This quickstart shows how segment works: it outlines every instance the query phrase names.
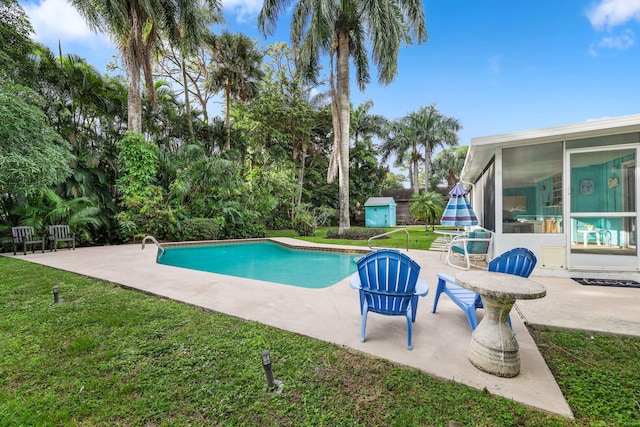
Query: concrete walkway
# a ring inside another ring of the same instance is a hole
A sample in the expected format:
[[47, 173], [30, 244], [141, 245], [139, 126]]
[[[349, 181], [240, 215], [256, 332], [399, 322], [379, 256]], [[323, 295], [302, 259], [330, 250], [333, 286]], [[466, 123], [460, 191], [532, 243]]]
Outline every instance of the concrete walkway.
[[[429, 282], [430, 294], [421, 299], [414, 328], [413, 351], [406, 350], [406, 319], [369, 315], [366, 343], [359, 342], [361, 322], [357, 292], [349, 288], [348, 278], [324, 289], [308, 289], [196, 271], [155, 264], [156, 248], [151, 244], [142, 252], [140, 244], [83, 248], [15, 256], [21, 259], [116, 283], [148, 293], [158, 295], [330, 342], [425, 371], [438, 378], [455, 381], [547, 411], [569, 417], [574, 416], [521, 318], [512, 310], [513, 326], [520, 346], [521, 374], [514, 378], [500, 378], [479, 371], [467, 360], [466, 351], [470, 341], [471, 333], [464, 314], [444, 295], [440, 300], [437, 313], [431, 314], [437, 272], [456, 273], [460, 271], [445, 264], [444, 257], [435, 252], [412, 250], [408, 254], [422, 266], [421, 277]], [[552, 327], [634, 335], [640, 336], [640, 289], [630, 289], [582, 286], [569, 279], [533, 277], [548, 288], [544, 299], [518, 302], [517, 307], [529, 324]], [[315, 246], [299, 240], [282, 238], [275, 240], [300, 246]]]

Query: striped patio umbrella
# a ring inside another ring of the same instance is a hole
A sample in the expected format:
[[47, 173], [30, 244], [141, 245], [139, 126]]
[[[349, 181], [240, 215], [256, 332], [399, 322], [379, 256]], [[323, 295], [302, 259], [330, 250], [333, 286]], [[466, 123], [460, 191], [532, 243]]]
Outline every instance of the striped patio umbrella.
[[442, 225], [451, 226], [471, 226], [479, 224], [477, 218], [469, 202], [465, 196], [467, 192], [458, 182], [449, 193], [451, 197], [445, 209], [440, 221]]

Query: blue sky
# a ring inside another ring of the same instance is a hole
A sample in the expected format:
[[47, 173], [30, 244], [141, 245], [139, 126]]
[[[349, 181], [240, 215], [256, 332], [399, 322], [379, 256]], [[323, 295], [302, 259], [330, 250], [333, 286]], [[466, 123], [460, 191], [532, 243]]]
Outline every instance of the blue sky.
[[[424, 2], [427, 30], [430, 36], [426, 44], [402, 48], [399, 58], [399, 74], [393, 83], [385, 87], [378, 86], [373, 68], [372, 81], [363, 94], [352, 85], [352, 101], [356, 105], [370, 98], [374, 103], [373, 112], [393, 120], [434, 102], [441, 113], [457, 118], [462, 122], [463, 130], [459, 133], [461, 145], [468, 145], [470, 138], [640, 113], [640, 47], [637, 42], [640, 32], [640, 0], [549, 0], [527, 1], [499, 0], [472, 1], [466, 0], [435, 0]], [[22, 2], [36, 29], [35, 39], [57, 51], [60, 40], [64, 54], [74, 53], [84, 57], [101, 71], [117, 52], [106, 37], [91, 33], [82, 20], [65, 0], [43, 0]], [[255, 37], [264, 47], [275, 41], [289, 41], [288, 17], [282, 16], [275, 35], [265, 40], [257, 30], [256, 18], [262, 5], [262, 0], [223, 0], [226, 25], [213, 28], [216, 33], [225, 28]]]

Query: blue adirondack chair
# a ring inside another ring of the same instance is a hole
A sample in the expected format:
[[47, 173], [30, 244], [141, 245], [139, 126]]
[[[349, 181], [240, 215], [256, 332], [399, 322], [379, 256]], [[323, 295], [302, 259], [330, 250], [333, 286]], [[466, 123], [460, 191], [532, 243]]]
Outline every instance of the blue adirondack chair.
[[[473, 331], [478, 325], [476, 311], [477, 308], [483, 308], [482, 301], [479, 294], [461, 287], [456, 282], [454, 277], [444, 273], [438, 273], [438, 282], [432, 312], [435, 314], [440, 295], [443, 293], [447, 294], [453, 302], [461, 308], [465, 313], [470, 326]], [[535, 255], [529, 249], [523, 248], [514, 248], [504, 253], [490, 261], [488, 265], [488, 271], [499, 272], [516, 275], [523, 277], [529, 277], [537, 262]], [[510, 317], [508, 320], [511, 326]]]
[[412, 325], [415, 321], [419, 297], [428, 295], [428, 286], [426, 281], [419, 279], [420, 266], [408, 256], [395, 250], [381, 249], [370, 253], [358, 260], [358, 272], [351, 276], [350, 287], [359, 290], [360, 298], [360, 307], [362, 318], [361, 342], [365, 342], [365, 332], [368, 312], [373, 312], [389, 316], [405, 316], [407, 321], [408, 339], [408, 349], [412, 350]]

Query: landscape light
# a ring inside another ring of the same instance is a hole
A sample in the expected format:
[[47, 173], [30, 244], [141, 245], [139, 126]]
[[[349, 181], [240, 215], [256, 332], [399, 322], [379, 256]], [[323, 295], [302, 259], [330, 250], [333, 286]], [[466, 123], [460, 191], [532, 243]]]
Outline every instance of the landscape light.
[[54, 304], [57, 304], [59, 301], [59, 286], [54, 286], [53, 289]]
[[274, 387], [274, 381], [271, 362], [270, 357], [270, 350], [264, 350], [261, 354], [262, 361], [265, 372], [267, 385], [270, 389]]

